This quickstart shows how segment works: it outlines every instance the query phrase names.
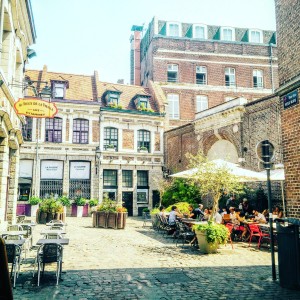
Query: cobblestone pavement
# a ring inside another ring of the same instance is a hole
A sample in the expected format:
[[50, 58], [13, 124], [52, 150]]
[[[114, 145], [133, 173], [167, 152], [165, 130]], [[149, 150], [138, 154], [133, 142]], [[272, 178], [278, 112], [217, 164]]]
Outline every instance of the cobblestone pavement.
[[[26, 260], [24, 260], [14, 293], [14, 299], [40, 299], [152, 299], [256, 299], [300, 299], [300, 291], [294, 291], [281, 288], [278, 281], [273, 282], [271, 278], [270, 254], [267, 249], [259, 251], [253, 246], [249, 248], [247, 244], [235, 243], [233, 251], [230, 245], [223, 246], [217, 254], [204, 255], [193, 249], [188, 245], [175, 245], [172, 238], [163, 236], [149, 227], [143, 228], [143, 221], [138, 218], [128, 218], [126, 230], [120, 230], [93, 228], [91, 218], [67, 218], [67, 236], [70, 240], [70, 244], [64, 247], [64, 258], [62, 279], [57, 287], [54, 272], [56, 265], [47, 265], [39, 287], [37, 285], [36, 276], [32, 279], [32, 262], [37, 250], [31, 250]], [[34, 231], [34, 243], [40, 236], [40, 232], [46, 225], [37, 225]]]

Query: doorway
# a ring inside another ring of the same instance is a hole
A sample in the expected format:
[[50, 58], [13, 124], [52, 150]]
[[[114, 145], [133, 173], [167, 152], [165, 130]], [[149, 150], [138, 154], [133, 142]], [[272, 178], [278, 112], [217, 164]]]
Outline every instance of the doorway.
[[122, 198], [123, 206], [127, 209], [128, 213], [128, 216], [133, 216], [133, 192], [123, 192], [122, 194]]

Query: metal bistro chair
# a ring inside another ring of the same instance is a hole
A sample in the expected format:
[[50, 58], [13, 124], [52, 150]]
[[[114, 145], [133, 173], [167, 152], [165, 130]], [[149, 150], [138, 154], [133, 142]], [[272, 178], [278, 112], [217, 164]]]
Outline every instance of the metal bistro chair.
[[44, 239], [61, 239], [63, 238], [61, 234], [54, 233], [52, 234], [53, 233], [49, 233], [44, 235]]
[[48, 244], [44, 244], [40, 246], [37, 253], [36, 262], [38, 270], [37, 269], [38, 275], [38, 287], [40, 283], [40, 278], [41, 268], [42, 270], [43, 275], [44, 273], [45, 265], [48, 263], [52, 263], [56, 262], [57, 263], [56, 274], [56, 285], [58, 285], [59, 279], [61, 275], [62, 266], [63, 252], [63, 247], [59, 244], [54, 243], [50, 243]]
[[17, 223], [20, 223], [24, 221], [26, 217], [25, 215], [20, 215], [18, 216], [17, 217]]
[[20, 246], [15, 244], [5, 244], [7, 256], [8, 263], [12, 263], [10, 276], [12, 277], [13, 274], [13, 287], [15, 287], [16, 282], [16, 278], [17, 278], [20, 271], [21, 255], [22, 251]]
[[143, 227], [144, 229], [147, 225], [147, 223], [150, 223], [151, 224], [150, 227], [152, 224], [152, 219], [150, 213], [148, 212], [143, 212], [143, 216], [144, 220], [142, 228]]
[[16, 225], [18, 224], [14, 225], [9, 225], [7, 229], [7, 231], [22, 231], [23, 229], [21, 225]]
[[256, 224], [248, 224], [248, 226], [250, 231], [249, 248], [252, 240], [253, 235], [258, 237], [258, 249], [260, 248], [261, 242], [262, 239], [268, 237], [268, 238], [270, 237], [269, 233], [265, 233], [261, 231], [260, 227]]
[[24, 235], [24, 238], [26, 238], [26, 242], [28, 245], [28, 250], [29, 250], [33, 243], [32, 228], [31, 226], [26, 224], [22, 224], [23, 231], [24, 230], [28, 232]]
[[63, 226], [60, 226], [54, 225], [50, 227], [50, 230], [56, 230], [63, 231]]
[[181, 237], [182, 240], [182, 245], [184, 245], [187, 240], [190, 242], [194, 239], [195, 235], [195, 233], [186, 225], [181, 222], [177, 221], [176, 220], [176, 225], [177, 233], [176, 238], [177, 236], [176, 243], [176, 247], [178, 244], [178, 242]]

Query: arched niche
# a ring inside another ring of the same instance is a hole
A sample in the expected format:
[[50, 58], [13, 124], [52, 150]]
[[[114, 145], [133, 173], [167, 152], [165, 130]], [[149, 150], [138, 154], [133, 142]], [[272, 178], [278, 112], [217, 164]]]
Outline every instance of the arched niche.
[[226, 140], [220, 140], [216, 142], [215, 142], [208, 151], [207, 156], [208, 160], [222, 159], [226, 161], [234, 163], [238, 163], [238, 153], [234, 145], [230, 142]]

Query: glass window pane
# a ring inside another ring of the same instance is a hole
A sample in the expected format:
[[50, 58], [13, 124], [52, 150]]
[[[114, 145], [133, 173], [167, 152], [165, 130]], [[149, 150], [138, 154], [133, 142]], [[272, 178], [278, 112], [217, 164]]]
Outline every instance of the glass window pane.
[[103, 182], [104, 186], [108, 187], [113, 186], [117, 186], [117, 170], [104, 170], [103, 173]]
[[137, 171], [137, 186], [141, 188], [142, 187], [148, 187], [148, 171]]

